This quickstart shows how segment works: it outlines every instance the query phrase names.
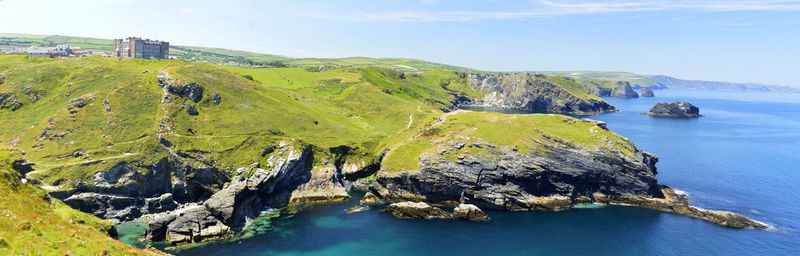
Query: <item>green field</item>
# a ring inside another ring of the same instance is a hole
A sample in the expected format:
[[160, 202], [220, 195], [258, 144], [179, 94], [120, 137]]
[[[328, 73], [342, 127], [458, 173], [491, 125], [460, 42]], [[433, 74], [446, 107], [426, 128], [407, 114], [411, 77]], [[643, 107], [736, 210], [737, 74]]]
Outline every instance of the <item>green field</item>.
[[[425, 71], [439, 69], [467, 71], [471, 69], [419, 60], [400, 58], [373, 58], [361, 57], [339, 58], [294, 58], [271, 54], [265, 54], [217, 48], [186, 46], [177, 45], [173, 42], [170, 46], [170, 56], [174, 56], [179, 60], [219, 63], [235, 62], [245, 64], [263, 64], [272, 65], [279, 63], [295, 67], [318, 67], [323, 65], [330, 66], [350, 67], [359, 66], [370, 66], [407, 71]], [[32, 45], [45, 46], [68, 45], [90, 50], [109, 52], [113, 51], [113, 40], [81, 37], [16, 34], [6, 34], [0, 33], [0, 45]], [[8, 41], [13, 39], [20, 40], [27, 43], [15, 43]]]

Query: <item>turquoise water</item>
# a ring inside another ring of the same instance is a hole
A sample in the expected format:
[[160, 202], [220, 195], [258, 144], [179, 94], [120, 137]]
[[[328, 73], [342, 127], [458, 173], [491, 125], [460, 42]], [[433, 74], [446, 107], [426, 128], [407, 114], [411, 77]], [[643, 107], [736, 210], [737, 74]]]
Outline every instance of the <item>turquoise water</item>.
[[[558, 212], [488, 212], [493, 219], [491, 223], [474, 223], [451, 221], [400, 220], [376, 209], [345, 215], [345, 209], [354, 205], [357, 200], [312, 208], [282, 222], [280, 229], [230, 243], [212, 243], [175, 253], [182, 255], [443, 255], [800, 255], [800, 94], [740, 93], [668, 90], [656, 92], [657, 98], [621, 99], [606, 99], [622, 111], [588, 117], [607, 122], [609, 128], [629, 138], [644, 150], [660, 155], [658, 179], [661, 183], [689, 193], [692, 204], [703, 208], [730, 210], [769, 224], [775, 227], [772, 231], [730, 229], [692, 218], [633, 207], [615, 206], [600, 207], [590, 206]], [[647, 111], [656, 101], [686, 100], [698, 106], [705, 117], [694, 119], [655, 118], [639, 114]]]

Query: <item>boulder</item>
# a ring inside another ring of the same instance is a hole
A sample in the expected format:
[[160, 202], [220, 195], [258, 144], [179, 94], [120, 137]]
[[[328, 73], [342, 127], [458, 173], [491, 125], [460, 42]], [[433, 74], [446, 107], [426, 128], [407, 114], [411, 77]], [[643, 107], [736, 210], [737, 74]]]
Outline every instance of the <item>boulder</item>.
[[172, 213], [168, 214], [165, 214], [149, 222], [147, 225], [145, 233], [145, 238], [152, 241], [160, 241], [165, 240], [167, 231], [167, 225], [172, 222], [177, 218], [177, 215]]
[[[231, 228], [224, 224], [214, 216], [203, 206], [195, 206], [177, 214], [174, 220], [170, 222], [167, 226], [165, 234], [165, 239], [172, 244], [175, 245], [200, 242], [222, 238], [232, 235]], [[153, 234], [156, 234], [154, 229]]]
[[678, 101], [671, 103], [656, 103], [646, 114], [651, 116], [662, 117], [677, 117], [681, 118], [688, 117], [703, 117], [699, 113], [699, 108], [687, 102]]
[[461, 204], [455, 208], [452, 215], [456, 219], [472, 221], [489, 221], [489, 216], [479, 208], [477, 206], [470, 204]]
[[219, 105], [221, 101], [221, 99], [220, 95], [215, 93], [216, 94], [212, 94], [212, 102], [217, 105]]
[[641, 96], [644, 97], [654, 97], [653, 89], [649, 88], [646, 87], [641, 89]]
[[185, 103], [186, 112], [190, 115], [195, 116], [199, 114], [199, 113], [195, 106], [191, 104], [187, 103]]
[[405, 201], [407, 202], [394, 203], [386, 206], [385, 211], [390, 213], [397, 217], [401, 218], [420, 219], [443, 219], [452, 218], [452, 214], [445, 211], [439, 208], [435, 207], [423, 202], [413, 202]]
[[184, 97], [195, 103], [199, 102], [202, 98], [204, 90], [204, 88], [196, 83], [192, 82], [187, 84], [181, 85], [172, 84], [171, 82], [161, 82], [160, 80], [160, 84], [164, 83], [165, 86], [167, 86], [167, 90], [169, 93]]

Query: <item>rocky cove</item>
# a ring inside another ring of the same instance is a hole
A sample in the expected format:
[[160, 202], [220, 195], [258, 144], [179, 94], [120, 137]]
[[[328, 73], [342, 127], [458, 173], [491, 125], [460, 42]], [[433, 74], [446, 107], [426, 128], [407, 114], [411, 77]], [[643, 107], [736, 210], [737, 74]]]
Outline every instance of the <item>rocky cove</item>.
[[[309, 145], [298, 142], [283, 142], [273, 148], [268, 162], [242, 167], [231, 173], [216, 169], [181, 164], [181, 158], [164, 159], [144, 174], [131, 167], [136, 163], [120, 163], [107, 171], [95, 173], [91, 182], [79, 183], [74, 189], [50, 193], [73, 207], [106, 219], [122, 222], [134, 220], [147, 222], [145, 238], [152, 241], [164, 241], [177, 245], [231, 238], [266, 209], [308, 205], [348, 200], [354, 187], [367, 192], [360, 202], [367, 205], [419, 202], [468, 209], [480, 213], [481, 209], [509, 211], [530, 210], [557, 211], [588, 204], [621, 204], [648, 208], [690, 216], [733, 228], [767, 228], [766, 225], [729, 212], [704, 210], [689, 206], [687, 197], [657, 183], [655, 165], [659, 157], [643, 151], [622, 137], [624, 144], [608, 139], [609, 144], [622, 147], [593, 149], [555, 137], [545, 136], [541, 142], [545, 146], [525, 153], [518, 147], [491, 144], [480, 139], [462, 137], [458, 139], [432, 140], [436, 153], [419, 156], [419, 171], [391, 173], [360, 159], [336, 164], [331, 160], [325, 169], [314, 165], [315, 152]], [[453, 214], [429, 206], [423, 211], [386, 210], [396, 215], [417, 218], [453, 218]], [[604, 123], [586, 119], [580, 121], [563, 116], [564, 122], [588, 126], [591, 133], [608, 132]], [[424, 128], [434, 129], [444, 122]], [[370, 175], [375, 178], [356, 179]]]

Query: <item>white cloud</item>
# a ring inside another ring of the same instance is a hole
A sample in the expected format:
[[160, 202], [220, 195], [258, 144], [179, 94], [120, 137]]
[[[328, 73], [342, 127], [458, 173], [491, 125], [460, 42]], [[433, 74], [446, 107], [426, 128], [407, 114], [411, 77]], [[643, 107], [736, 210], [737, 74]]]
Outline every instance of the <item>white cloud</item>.
[[300, 16], [310, 18], [344, 20], [358, 22], [452, 22], [476, 20], [496, 20], [525, 19], [543, 17], [588, 14], [641, 12], [656, 11], [690, 10], [719, 12], [742, 11], [800, 11], [800, 0], [733, 1], [729, 0], [699, 1], [680, 0], [664, 1], [642, 0], [633, 0], [624, 2], [616, 1], [597, 2], [575, 1], [540, 0], [538, 4], [532, 3], [528, 10], [500, 11], [394, 11], [382, 13], [353, 13], [345, 15], [339, 14], [306, 14]]

